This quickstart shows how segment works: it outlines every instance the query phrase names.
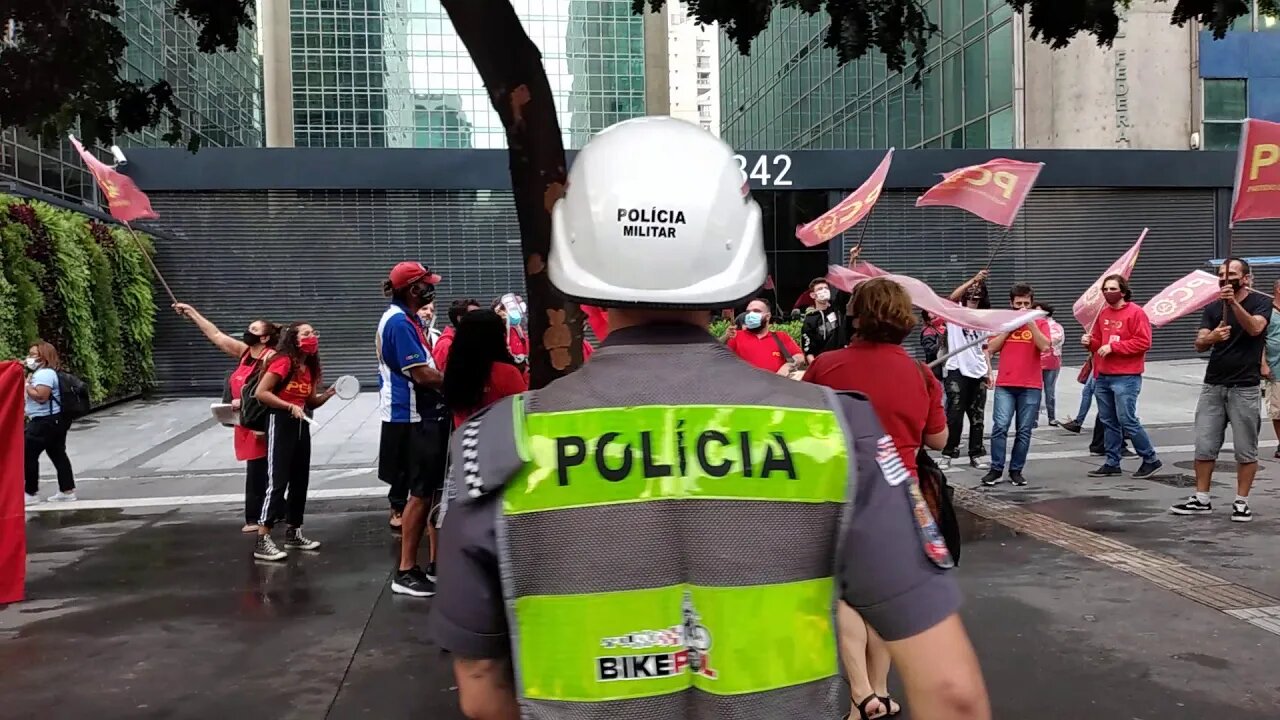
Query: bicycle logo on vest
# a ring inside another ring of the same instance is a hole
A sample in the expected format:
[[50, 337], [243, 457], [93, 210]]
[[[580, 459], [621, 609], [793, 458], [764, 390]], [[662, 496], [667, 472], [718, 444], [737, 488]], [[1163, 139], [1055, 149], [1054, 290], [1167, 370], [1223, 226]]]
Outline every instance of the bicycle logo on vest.
[[597, 679], [601, 681], [637, 680], [674, 676], [686, 671], [713, 680], [717, 678], [717, 673], [711, 666], [709, 650], [712, 644], [710, 632], [700, 621], [700, 615], [696, 612], [690, 592], [686, 591], [683, 600], [683, 624], [660, 630], [640, 630], [620, 636], [602, 638], [601, 645], [606, 649], [644, 650], [674, 648], [670, 651], [635, 655], [603, 656], [596, 658]]

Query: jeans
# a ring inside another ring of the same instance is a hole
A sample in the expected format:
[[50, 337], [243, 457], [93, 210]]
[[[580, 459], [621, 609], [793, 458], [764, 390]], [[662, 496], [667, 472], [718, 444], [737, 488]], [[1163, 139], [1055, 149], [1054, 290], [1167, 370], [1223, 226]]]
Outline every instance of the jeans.
[[1106, 465], [1119, 468], [1124, 438], [1131, 439], [1135, 450], [1146, 464], [1157, 459], [1154, 448], [1136, 413], [1136, 406], [1142, 383], [1142, 375], [1099, 375], [1095, 382], [1094, 392], [1098, 405], [1098, 420], [1105, 428]]
[[1092, 404], [1095, 387], [1095, 377], [1091, 374], [1082, 389], [1081, 398], [1079, 409], [1075, 420], [1076, 424], [1082, 424], [1086, 418]]
[[991, 470], [997, 472], [1002, 472], [1005, 466], [1007, 437], [1011, 423], [1016, 416], [1016, 435], [1009, 463], [1010, 471], [1019, 472], [1024, 468], [1029, 451], [1032, 431], [1035, 425], [1042, 393], [1040, 388], [996, 387], [994, 397], [991, 445]]
[[1048, 369], [1042, 370], [1043, 388], [1043, 399], [1045, 408], [1047, 412], [1047, 417], [1050, 422], [1056, 421], [1056, 383], [1062, 370], [1058, 369]]

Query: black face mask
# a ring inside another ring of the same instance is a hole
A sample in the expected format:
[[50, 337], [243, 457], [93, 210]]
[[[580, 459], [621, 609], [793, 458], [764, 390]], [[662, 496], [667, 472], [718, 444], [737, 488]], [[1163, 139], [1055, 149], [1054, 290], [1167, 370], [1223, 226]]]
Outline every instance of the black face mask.
[[246, 331], [242, 337], [243, 342], [250, 347], [256, 346], [261, 343], [261, 338], [252, 332]]
[[1224, 288], [1230, 286], [1234, 291], [1238, 292], [1242, 286], [1242, 280], [1238, 278], [1232, 279], [1220, 279], [1219, 284], [1220, 288]]
[[422, 284], [417, 291], [417, 296], [422, 304], [425, 305], [431, 303], [435, 298], [435, 287], [430, 284]]

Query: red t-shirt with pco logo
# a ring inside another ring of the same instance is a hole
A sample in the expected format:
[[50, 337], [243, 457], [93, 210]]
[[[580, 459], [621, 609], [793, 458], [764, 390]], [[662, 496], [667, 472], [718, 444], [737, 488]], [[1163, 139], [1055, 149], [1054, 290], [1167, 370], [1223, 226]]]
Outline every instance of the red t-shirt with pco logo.
[[[1043, 389], [1041, 351], [1035, 346], [1030, 326], [1023, 326], [1010, 333], [998, 356], [999, 366], [996, 387], [1025, 388]], [[1050, 327], [1043, 317], [1034, 322], [1047, 339], [1050, 335]]]

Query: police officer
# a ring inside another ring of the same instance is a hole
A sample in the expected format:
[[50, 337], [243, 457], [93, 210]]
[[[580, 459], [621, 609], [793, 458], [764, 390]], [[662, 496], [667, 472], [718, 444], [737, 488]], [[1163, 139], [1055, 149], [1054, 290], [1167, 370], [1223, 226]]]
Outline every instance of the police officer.
[[960, 602], [949, 555], [917, 489], [866, 400], [757, 371], [707, 334], [708, 311], [737, 305], [760, 289], [767, 275], [761, 217], [728, 146], [696, 126], [662, 116], [626, 121], [602, 132], [575, 158], [566, 195], [554, 207], [549, 279], [569, 298], [609, 308], [610, 334], [588, 365], [551, 385], [495, 404], [454, 433], [450, 483], [458, 494], [443, 523], [438, 597], [431, 616], [436, 640], [453, 655], [462, 711], [470, 718], [836, 718], [847, 708], [837, 660], [836, 602], [847, 601], [887, 642], [905, 684], [913, 716], [921, 718], [990, 718], [978, 662], [956, 612]]

